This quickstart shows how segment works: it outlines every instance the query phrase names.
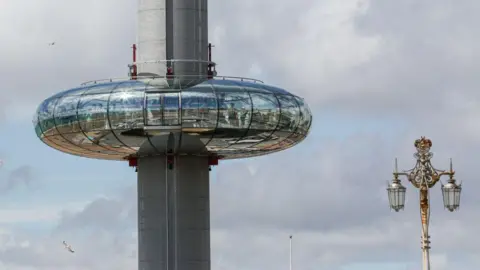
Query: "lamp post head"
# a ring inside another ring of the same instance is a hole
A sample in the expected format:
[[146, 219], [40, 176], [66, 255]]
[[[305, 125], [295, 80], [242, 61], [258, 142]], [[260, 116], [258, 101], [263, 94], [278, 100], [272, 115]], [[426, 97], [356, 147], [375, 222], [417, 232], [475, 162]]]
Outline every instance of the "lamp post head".
[[442, 185], [442, 192], [444, 204], [444, 207], [451, 212], [458, 210], [460, 202], [461, 188], [462, 190], [461, 185], [457, 185], [455, 182], [455, 179], [451, 178], [448, 183], [444, 185]]
[[387, 189], [390, 206], [390, 208], [397, 212], [404, 209], [405, 204], [405, 200], [406, 188], [402, 185], [398, 179], [394, 179], [391, 184], [389, 184]]

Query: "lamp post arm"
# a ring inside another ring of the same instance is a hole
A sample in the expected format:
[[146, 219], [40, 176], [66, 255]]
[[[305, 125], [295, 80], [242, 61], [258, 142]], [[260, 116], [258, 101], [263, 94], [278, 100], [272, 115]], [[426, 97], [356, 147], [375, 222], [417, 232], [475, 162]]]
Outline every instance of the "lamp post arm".
[[445, 175], [450, 176], [454, 176], [455, 172], [456, 171], [443, 171], [438, 174], [439, 176], [440, 177]]

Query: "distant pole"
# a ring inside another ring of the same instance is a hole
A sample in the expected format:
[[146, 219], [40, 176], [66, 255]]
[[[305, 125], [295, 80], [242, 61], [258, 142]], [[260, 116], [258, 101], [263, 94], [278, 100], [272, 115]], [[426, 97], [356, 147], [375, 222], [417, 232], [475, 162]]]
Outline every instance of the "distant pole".
[[290, 265], [289, 270], [292, 270], [292, 235], [290, 235], [290, 241], [289, 239], [290, 245], [290, 250], [289, 254], [290, 252], [289, 258], [290, 256]]

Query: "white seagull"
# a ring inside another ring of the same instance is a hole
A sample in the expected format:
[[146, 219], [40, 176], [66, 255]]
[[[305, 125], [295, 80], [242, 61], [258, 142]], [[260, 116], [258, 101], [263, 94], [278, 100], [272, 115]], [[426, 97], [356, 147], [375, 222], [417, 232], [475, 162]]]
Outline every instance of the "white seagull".
[[74, 253], [75, 252], [71, 246], [72, 245], [68, 245], [65, 240], [64, 242], [63, 240], [63, 244], [66, 250], [67, 249], [69, 252]]

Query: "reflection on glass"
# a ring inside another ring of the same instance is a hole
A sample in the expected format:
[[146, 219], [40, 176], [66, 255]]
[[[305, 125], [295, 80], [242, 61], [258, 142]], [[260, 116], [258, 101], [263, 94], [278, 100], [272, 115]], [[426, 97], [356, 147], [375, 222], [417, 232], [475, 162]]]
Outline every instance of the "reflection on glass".
[[78, 106], [78, 121], [79, 119], [81, 129], [88, 135], [89, 132], [93, 131], [109, 129], [109, 125], [107, 115], [107, 107], [109, 94], [88, 94], [81, 96]]
[[144, 93], [139, 91], [120, 91], [112, 93], [110, 97], [109, 110], [110, 124], [111, 122], [112, 129], [116, 130], [121, 129], [121, 130], [143, 128], [143, 113]]
[[69, 142], [70, 144], [75, 146], [76, 147], [68, 146], [66, 146], [80, 152], [88, 154], [92, 152], [102, 152], [106, 150], [97, 145], [92, 144], [92, 142], [81, 132], [77, 132], [79, 133], [72, 133], [62, 134], [62, 144], [66, 145], [66, 142]]
[[39, 106], [36, 111], [36, 112], [33, 117], [32, 122], [34, 126], [35, 132], [38, 138], [39, 136], [39, 138], [43, 137], [43, 133], [41, 128], [40, 125], [39, 118], [40, 106]]
[[88, 95], [101, 94], [109, 94], [117, 87], [122, 83], [114, 82], [112, 82], [107, 83], [93, 84], [86, 87], [87, 88], [88, 88], [84, 94]]
[[101, 146], [105, 149], [107, 149], [113, 152], [132, 154], [135, 152], [130, 148], [118, 141], [124, 137], [117, 139], [119, 134], [123, 131], [116, 131], [116, 136], [109, 130], [104, 131], [93, 131], [88, 133], [88, 139], [92, 141], [93, 144], [97, 144]]
[[253, 105], [253, 112], [252, 121], [250, 126], [250, 130], [267, 131], [273, 131], [276, 127], [278, 123], [280, 115], [279, 103], [276, 97], [272, 94], [257, 93], [251, 92], [250, 95], [252, 99]]
[[223, 87], [215, 89], [219, 107], [217, 128], [213, 137], [207, 147], [210, 150], [215, 151], [233, 144], [245, 135], [249, 127], [252, 114], [252, 106], [249, 94], [242, 88], [233, 86], [235, 90]]
[[34, 129], [35, 127], [35, 132], [38, 138], [39, 136], [39, 138], [43, 137], [42, 129], [41, 128], [39, 122], [38, 124], [38, 120], [36, 124], [35, 122]]
[[180, 110], [179, 105], [180, 107], [179, 93], [166, 93], [162, 95], [163, 121], [163, 125], [169, 126], [176, 125], [180, 125]]
[[125, 87], [114, 92], [111, 96], [110, 101], [109, 114], [115, 136], [126, 147], [121, 147], [120, 151], [125, 152], [133, 153], [138, 149], [145, 139], [145, 138], [136, 136], [141, 133], [131, 132], [132, 131], [136, 131], [143, 130], [144, 124], [144, 109], [145, 92]]
[[163, 93], [147, 93], [146, 103], [147, 105], [146, 111], [147, 125], [158, 126], [176, 126], [181, 125], [180, 118], [180, 93], [176, 92], [167, 92]]
[[146, 98], [146, 124], [150, 126], [162, 125], [162, 115], [161, 102], [161, 98], [160, 93], [147, 93]]
[[194, 136], [198, 136], [200, 141], [205, 145], [210, 142], [214, 133], [217, 124], [218, 110], [218, 106], [216, 96], [211, 85], [206, 83], [202, 83], [186, 90], [181, 92], [182, 123], [182, 132], [184, 132]]
[[302, 141], [305, 137], [306, 134], [297, 133], [293, 133], [286, 141], [288, 141], [290, 144], [286, 147], [291, 147], [297, 144]]
[[294, 96], [288, 95], [277, 95], [280, 102], [281, 110], [280, 122], [277, 130], [282, 131], [294, 132], [298, 125], [299, 121], [299, 107], [296, 101]]
[[298, 123], [299, 108], [295, 99], [293, 95], [276, 95], [281, 106], [278, 125], [275, 131], [267, 138], [263, 141], [258, 144], [252, 146], [249, 150], [275, 151], [281, 149], [284, 145], [282, 142], [292, 134], [296, 130]]
[[193, 90], [189, 90], [182, 92], [182, 127], [187, 130], [192, 130], [193, 127], [195, 133], [202, 130], [206, 131], [210, 131], [215, 128], [217, 120], [218, 112], [217, 107], [218, 109], [217, 101], [213, 92], [208, 86], [206, 89], [199, 89], [197, 87]]
[[289, 92], [284, 89], [277, 87], [269, 85], [263, 84], [254, 84], [258, 87], [260, 87], [268, 91], [277, 95], [292, 95]]
[[56, 106], [54, 114], [55, 118], [55, 122], [57, 126], [57, 128], [61, 134], [68, 133], [81, 132], [80, 127], [77, 120], [77, 112], [76, 108], [81, 95], [72, 95], [70, 96], [63, 96], [58, 102]]
[[44, 136], [49, 136], [53, 135], [58, 134], [58, 133], [55, 128], [55, 124], [53, 120], [53, 114], [55, 106], [58, 100], [59, 99], [46, 99], [40, 106], [39, 112], [39, 116], [40, 128], [42, 129]]
[[299, 124], [296, 133], [305, 134], [307, 134], [311, 121], [311, 114], [308, 107], [304, 102], [303, 98], [296, 97], [296, 99], [299, 105], [300, 110], [299, 113]]
[[221, 128], [240, 129], [244, 129], [248, 128], [250, 122], [252, 105], [249, 95], [245, 92], [241, 90], [237, 92], [223, 92], [217, 91], [217, 95], [219, 104], [219, 116], [218, 127]]
[[253, 106], [253, 112], [250, 126], [245, 136], [239, 139], [233, 144], [228, 147], [230, 149], [244, 149], [253, 147], [255, 150], [255, 145], [268, 139], [277, 126], [279, 121], [280, 113], [279, 104], [277, 99], [273, 93], [255, 92], [251, 91], [250, 94]]

